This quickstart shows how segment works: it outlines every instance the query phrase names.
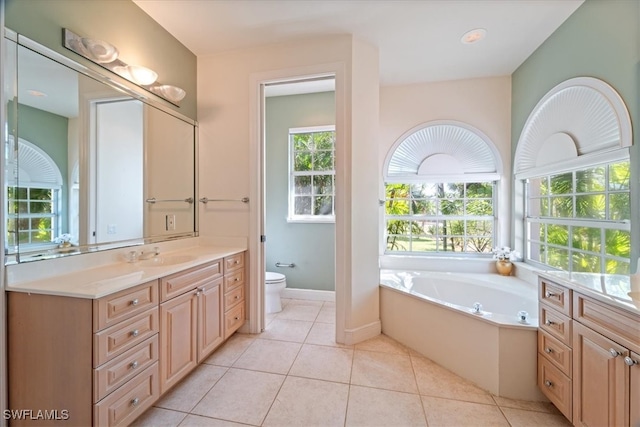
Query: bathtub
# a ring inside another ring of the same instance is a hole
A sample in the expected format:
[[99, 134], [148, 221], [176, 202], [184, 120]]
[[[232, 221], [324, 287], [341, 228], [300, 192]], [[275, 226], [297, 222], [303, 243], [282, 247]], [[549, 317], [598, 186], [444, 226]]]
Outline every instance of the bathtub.
[[[455, 273], [420, 271], [381, 270], [380, 281], [380, 297], [382, 329], [385, 334], [495, 395], [511, 398], [538, 401], [546, 400], [536, 386], [537, 364], [537, 328], [538, 324], [537, 285], [517, 278], [483, 273]], [[519, 315], [524, 310], [528, 314], [524, 322]]]

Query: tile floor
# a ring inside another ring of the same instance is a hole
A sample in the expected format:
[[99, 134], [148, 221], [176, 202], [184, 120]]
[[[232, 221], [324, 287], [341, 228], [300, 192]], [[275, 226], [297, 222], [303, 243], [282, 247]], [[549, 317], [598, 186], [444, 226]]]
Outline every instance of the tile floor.
[[334, 343], [335, 304], [329, 302], [294, 300], [283, 300], [283, 312], [267, 316], [266, 332], [257, 335], [235, 334], [192, 373], [134, 422], [135, 426], [379, 426], [515, 426], [571, 426], [550, 403], [516, 401], [493, 396], [391, 339], [383, 335], [351, 347]]

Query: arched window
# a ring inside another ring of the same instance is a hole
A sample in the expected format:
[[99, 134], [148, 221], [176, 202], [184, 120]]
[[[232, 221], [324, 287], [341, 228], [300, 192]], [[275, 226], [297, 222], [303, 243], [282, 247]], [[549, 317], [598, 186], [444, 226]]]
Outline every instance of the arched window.
[[384, 168], [385, 198], [385, 253], [467, 253], [489, 253], [496, 240], [496, 184], [502, 175], [502, 163], [494, 144], [480, 131], [466, 124], [453, 121], [439, 121], [423, 124], [405, 133], [392, 147], [385, 161]]
[[630, 176], [629, 147], [632, 143], [631, 122], [624, 102], [615, 90], [603, 81], [594, 78], [580, 77], [568, 80], [556, 86], [541, 99], [527, 119], [518, 143], [514, 161], [514, 172], [520, 193], [524, 195], [524, 230], [522, 236], [525, 258], [529, 262], [572, 272], [609, 273], [628, 274], [630, 269]]
[[9, 248], [18, 245], [32, 245], [49, 243], [59, 234], [60, 226], [60, 193], [63, 181], [60, 171], [56, 164], [47, 153], [29, 141], [19, 138], [18, 143], [18, 163], [13, 155], [15, 148], [15, 140], [10, 135], [7, 146], [6, 191], [7, 204], [6, 206], [7, 230], [6, 242]]

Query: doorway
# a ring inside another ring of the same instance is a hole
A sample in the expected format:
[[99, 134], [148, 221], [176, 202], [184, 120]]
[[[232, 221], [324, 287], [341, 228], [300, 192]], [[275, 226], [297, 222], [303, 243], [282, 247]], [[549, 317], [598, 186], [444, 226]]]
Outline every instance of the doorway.
[[335, 301], [335, 78], [331, 76], [265, 84], [264, 94], [264, 167], [263, 171], [264, 193], [264, 229], [267, 239], [264, 245], [265, 266], [268, 283], [265, 287], [266, 321], [273, 319], [281, 309], [280, 300], [294, 300], [304, 304], [308, 301]]

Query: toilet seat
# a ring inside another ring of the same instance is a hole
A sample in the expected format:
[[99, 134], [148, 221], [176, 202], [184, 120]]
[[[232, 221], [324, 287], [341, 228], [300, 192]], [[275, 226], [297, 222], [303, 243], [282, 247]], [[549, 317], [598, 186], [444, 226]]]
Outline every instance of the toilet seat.
[[265, 272], [265, 283], [268, 284], [276, 284], [284, 282], [286, 278], [283, 274], [272, 272]]

